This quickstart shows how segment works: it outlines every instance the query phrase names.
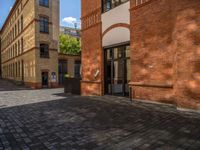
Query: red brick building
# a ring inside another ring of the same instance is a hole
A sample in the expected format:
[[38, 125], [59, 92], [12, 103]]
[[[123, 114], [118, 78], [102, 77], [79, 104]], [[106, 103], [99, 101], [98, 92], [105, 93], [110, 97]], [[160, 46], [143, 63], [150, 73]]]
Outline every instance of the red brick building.
[[82, 83], [81, 85], [82, 95], [101, 95], [108, 94], [125, 96], [129, 94], [129, 87], [131, 87], [131, 94], [134, 99], [142, 99], [168, 103], [172, 103], [180, 107], [200, 109], [200, 0], [82, 0]]

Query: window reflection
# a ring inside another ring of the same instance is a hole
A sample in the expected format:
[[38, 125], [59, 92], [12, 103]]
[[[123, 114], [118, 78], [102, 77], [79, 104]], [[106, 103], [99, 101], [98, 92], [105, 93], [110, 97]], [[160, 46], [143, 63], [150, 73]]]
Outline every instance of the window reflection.
[[102, 2], [103, 10], [101, 11], [106, 12], [124, 3], [130, 0], [102, 0]]
[[105, 66], [105, 82], [106, 86], [105, 89], [107, 94], [116, 95], [120, 95], [124, 96], [128, 95], [129, 90], [128, 85], [128, 84], [130, 80], [131, 73], [130, 72], [130, 46], [128, 45], [124, 45], [120, 46], [111, 48], [105, 50], [106, 57]]

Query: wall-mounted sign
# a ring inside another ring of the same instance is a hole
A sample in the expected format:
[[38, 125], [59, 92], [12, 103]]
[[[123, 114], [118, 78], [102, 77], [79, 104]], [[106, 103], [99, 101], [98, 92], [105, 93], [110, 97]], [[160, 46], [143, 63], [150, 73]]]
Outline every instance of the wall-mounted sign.
[[51, 82], [56, 82], [56, 74], [57, 73], [53, 72], [51, 74]]

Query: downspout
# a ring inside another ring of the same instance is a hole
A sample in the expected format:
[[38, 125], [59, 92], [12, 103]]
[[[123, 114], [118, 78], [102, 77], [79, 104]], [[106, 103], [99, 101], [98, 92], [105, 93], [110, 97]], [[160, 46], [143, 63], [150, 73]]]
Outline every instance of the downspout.
[[2, 61], [1, 60], [2, 60], [1, 56], [2, 58], [1, 51], [1, 38], [0, 36], [0, 78], [2, 78]]

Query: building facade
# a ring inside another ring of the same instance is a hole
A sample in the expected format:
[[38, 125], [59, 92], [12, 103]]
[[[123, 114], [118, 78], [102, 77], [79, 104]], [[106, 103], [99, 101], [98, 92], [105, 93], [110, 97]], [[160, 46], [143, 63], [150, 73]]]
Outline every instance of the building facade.
[[59, 36], [59, 0], [16, 0], [13, 7], [8, 16], [0, 32], [1, 40], [1, 55], [2, 77], [6, 79], [13, 80], [24, 84], [33, 88], [50, 87], [56, 87], [58, 83], [58, 54], [59, 42], [58, 44]]
[[63, 85], [64, 83], [65, 77], [67, 76], [71, 78], [80, 78], [81, 76], [80, 72], [81, 66], [81, 56], [79, 55], [70, 55], [59, 53], [58, 59], [59, 69], [58, 68], [59, 72], [59, 85]]
[[123, 96], [129, 95], [134, 99], [141, 99], [175, 104], [178, 107], [200, 109], [200, 18], [200, 0], [91, 0], [82, 0], [82, 33], [82, 80], [81, 87], [82, 95], [102, 95], [107, 94]]

